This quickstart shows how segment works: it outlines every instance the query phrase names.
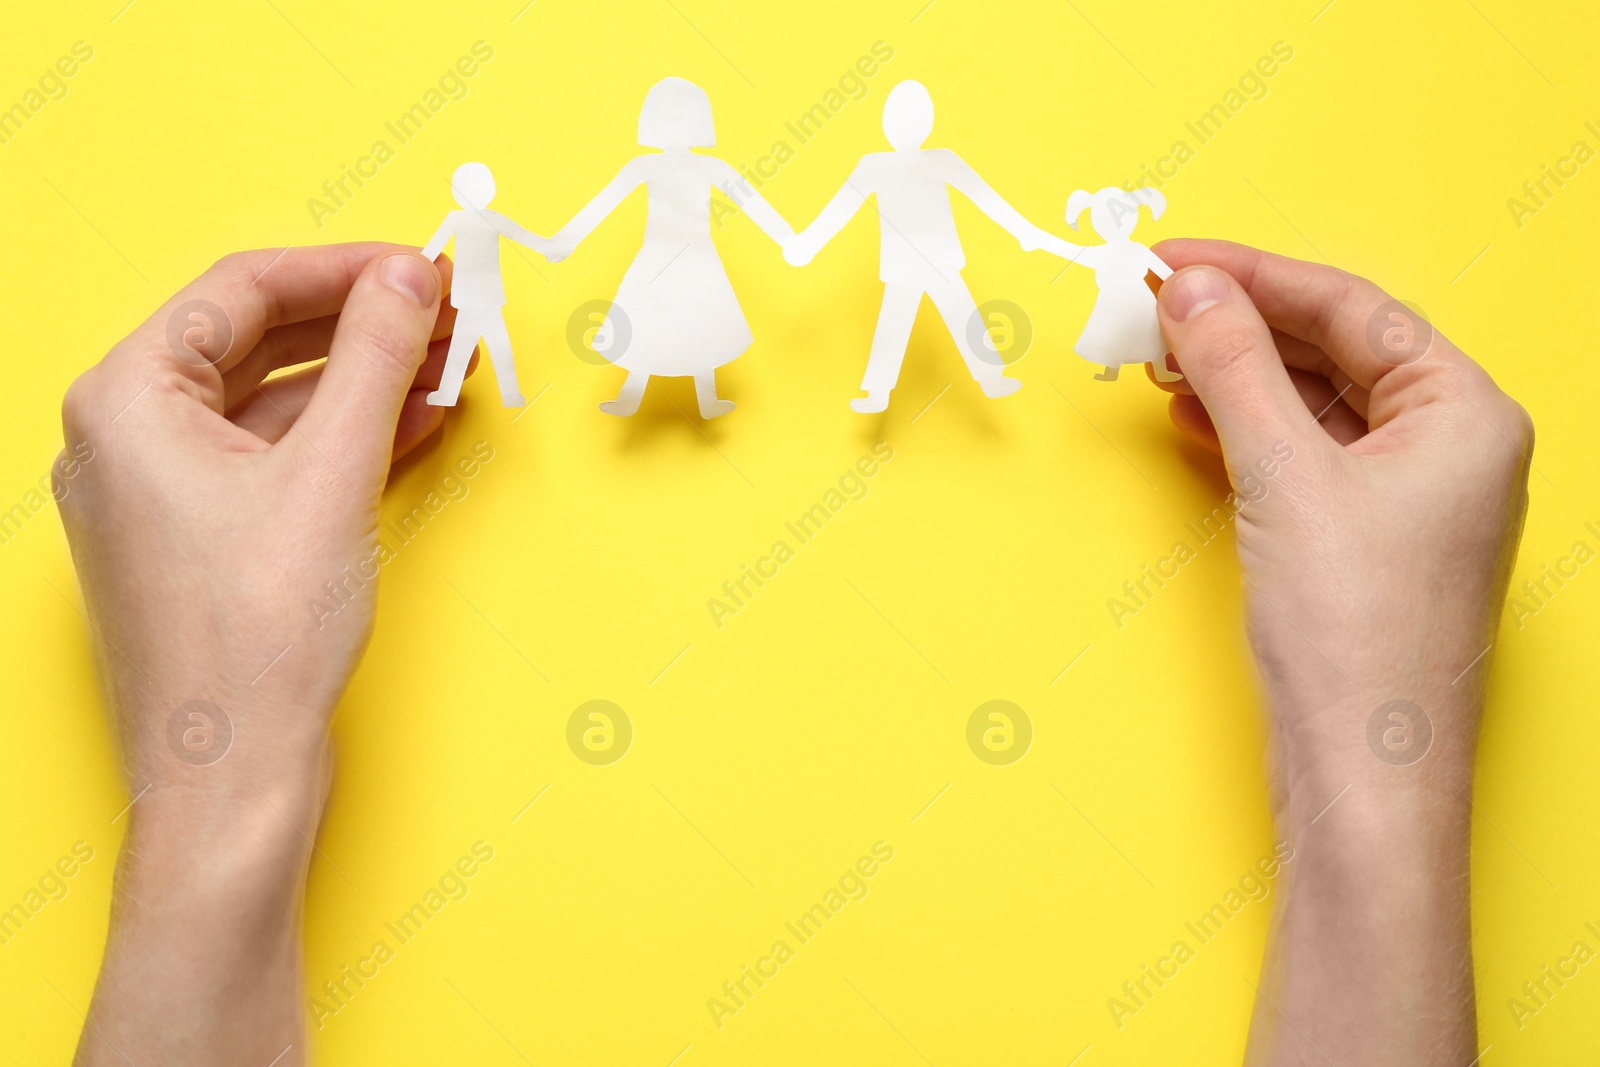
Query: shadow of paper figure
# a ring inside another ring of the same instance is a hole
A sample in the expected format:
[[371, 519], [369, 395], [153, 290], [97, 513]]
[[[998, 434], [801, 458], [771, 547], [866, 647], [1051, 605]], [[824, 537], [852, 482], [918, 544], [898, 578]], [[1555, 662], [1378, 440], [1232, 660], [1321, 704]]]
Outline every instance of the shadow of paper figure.
[[793, 229], [731, 166], [717, 158], [695, 154], [692, 149], [716, 145], [711, 110], [705, 90], [681, 78], [667, 78], [649, 89], [639, 117], [639, 144], [661, 150], [634, 158], [552, 239], [558, 259], [570, 252], [639, 185], [647, 187], [647, 220], [643, 246], [623, 277], [613, 302], [613, 315], [626, 317], [626, 330], [608, 322], [596, 335], [608, 345], [595, 348], [628, 374], [616, 399], [599, 405], [607, 413], [625, 417], [637, 411], [651, 375], [693, 377], [701, 418], [710, 419], [733, 410], [734, 403], [716, 396], [715, 369], [742, 355], [754, 339], [711, 237], [711, 197], [713, 188], [746, 190], [739, 206], [780, 247], [794, 239]]
[[1183, 375], [1166, 370], [1166, 357], [1170, 349], [1160, 329], [1155, 295], [1145, 281], [1149, 272], [1164, 280], [1174, 272], [1152, 250], [1132, 239], [1142, 205], [1148, 205], [1153, 219], [1159, 219], [1167, 206], [1163, 194], [1149, 187], [1130, 190], [1109, 186], [1093, 194], [1081, 189], [1070, 194], [1066, 209], [1066, 223], [1076, 231], [1081, 213], [1089, 210], [1092, 227], [1105, 243], [1081, 247], [1046, 233], [1042, 246], [1048, 251], [1093, 269], [1098, 293], [1086, 325], [1074, 348], [1080, 357], [1105, 369], [1093, 377], [1105, 381], [1115, 380], [1124, 364], [1150, 363], [1157, 381], [1179, 381]]
[[455, 241], [454, 273], [449, 301], [458, 313], [439, 387], [426, 397], [428, 405], [455, 406], [472, 355], [480, 338], [486, 343], [504, 407], [522, 407], [525, 401], [519, 389], [512, 349], [502, 310], [506, 301], [500, 267], [499, 238], [508, 237], [550, 258], [551, 243], [488, 207], [497, 192], [491, 170], [480, 162], [468, 162], [457, 168], [450, 182], [460, 210], [450, 212], [421, 252], [426, 259], [436, 259], [452, 236]]
[[989, 341], [974, 345], [967, 328], [979, 311], [960, 272], [965, 265], [947, 189], [954, 186], [990, 218], [1015, 237], [1025, 250], [1036, 249], [1043, 234], [1016, 211], [952, 150], [922, 148], [934, 124], [934, 104], [921, 82], [903, 81], [892, 89], [884, 103], [883, 130], [894, 151], [866, 154], [835, 196], [785, 253], [790, 264], [805, 265], [845, 226], [870, 196], [875, 196], [881, 221], [880, 278], [884, 285], [883, 301], [861, 387], [868, 395], [851, 401], [851, 408], [862, 413], [883, 412], [897, 383], [918, 309], [924, 296], [932, 299], [973, 377], [988, 397], [1006, 396], [1020, 388], [1020, 382], [1003, 375], [1004, 363]]

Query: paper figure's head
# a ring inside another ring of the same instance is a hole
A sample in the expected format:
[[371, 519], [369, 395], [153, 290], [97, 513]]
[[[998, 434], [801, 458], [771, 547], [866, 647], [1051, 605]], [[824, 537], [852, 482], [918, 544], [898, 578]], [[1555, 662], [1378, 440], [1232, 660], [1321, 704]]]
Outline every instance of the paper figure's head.
[[459, 166], [452, 176], [451, 184], [456, 201], [461, 207], [479, 210], [485, 210], [497, 192], [491, 171], [484, 163], [470, 162]]
[[716, 142], [709, 98], [701, 87], [681, 78], [669, 77], [657, 83], [648, 92], [640, 114], [638, 135], [639, 145], [667, 150], [714, 146]]
[[931, 133], [934, 120], [934, 107], [929, 92], [923, 84], [914, 80], [905, 80], [894, 86], [885, 101], [883, 116], [883, 126], [886, 137], [896, 150], [908, 151], [920, 148]]
[[1117, 187], [1107, 187], [1095, 193], [1079, 190], [1072, 193], [1066, 205], [1066, 221], [1075, 231], [1078, 227], [1078, 220], [1085, 209], [1089, 210], [1093, 228], [1103, 239], [1124, 238], [1131, 235], [1137, 225], [1140, 205], [1149, 205], [1153, 219], [1159, 219], [1166, 207], [1165, 197], [1156, 189], [1141, 187], [1130, 191]]

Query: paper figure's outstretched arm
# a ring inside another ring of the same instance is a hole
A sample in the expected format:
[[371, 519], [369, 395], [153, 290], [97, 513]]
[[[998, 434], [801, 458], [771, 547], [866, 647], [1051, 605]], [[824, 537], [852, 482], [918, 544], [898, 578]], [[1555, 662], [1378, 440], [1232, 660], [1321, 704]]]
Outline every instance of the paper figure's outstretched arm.
[[1163, 282], [1174, 273], [1173, 269], [1149, 248], [1145, 247], [1150, 268]]
[[423, 248], [421, 254], [425, 259], [434, 260], [442, 253], [444, 247], [455, 231], [460, 211], [450, 211], [439, 227]]
[[[748, 189], [748, 195], [739, 201], [738, 205], [765, 234], [782, 248], [787, 249], [796, 239], [796, 233], [787, 221], [754, 189]], [[719, 161], [719, 172], [725, 172], [721, 186], [725, 189], [730, 185], [748, 184], [732, 166]]]
[[1090, 267], [1095, 266], [1093, 251], [1097, 246], [1082, 246], [1068, 242], [1047, 231], [1040, 229], [1037, 233], [1037, 247], [1075, 263], [1081, 262]]
[[517, 242], [549, 258], [554, 248], [552, 239], [543, 237], [530, 231], [498, 212], [485, 210], [482, 215], [501, 235]]
[[1030, 222], [1008, 203], [963, 160], [955, 156], [955, 170], [949, 183], [967, 197], [987, 216], [1017, 239], [1024, 250], [1031, 251], [1045, 246], [1042, 239], [1050, 236]]
[[636, 188], [644, 181], [643, 163], [645, 157], [638, 157], [625, 164], [614, 178], [559, 231], [550, 239], [555, 250], [561, 257], [574, 249]]
[[867, 196], [854, 181], [856, 174], [852, 174], [814, 221], [797, 235], [795, 242], [785, 250], [785, 259], [796, 267], [808, 263], [853, 217], [866, 201]]

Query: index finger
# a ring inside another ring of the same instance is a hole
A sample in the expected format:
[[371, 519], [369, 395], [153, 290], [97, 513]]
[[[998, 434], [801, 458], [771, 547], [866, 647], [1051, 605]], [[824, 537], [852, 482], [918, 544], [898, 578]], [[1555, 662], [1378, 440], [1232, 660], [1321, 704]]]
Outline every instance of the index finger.
[[1353, 382], [1369, 392], [1390, 370], [1423, 360], [1464, 358], [1420, 315], [1369, 280], [1334, 267], [1298, 260], [1232, 242], [1195, 239], [1175, 239], [1161, 242], [1154, 250], [1175, 269], [1203, 263], [1222, 269], [1238, 281], [1270, 326], [1322, 349]]

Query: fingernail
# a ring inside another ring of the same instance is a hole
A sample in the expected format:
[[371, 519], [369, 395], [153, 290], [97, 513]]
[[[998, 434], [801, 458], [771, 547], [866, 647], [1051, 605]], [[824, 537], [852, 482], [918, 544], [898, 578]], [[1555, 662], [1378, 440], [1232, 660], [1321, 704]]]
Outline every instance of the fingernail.
[[1198, 267], [1190, 269], [1171, 278], [1162, 288], [1161, 298], [1170, 318], [1178, 322], [1185, 322], [1199, 312], [1222, 301], [1228, 294], [1227, 278], [1219, 271], [1209, 267]]
[[416, 257], [408, 254], [394, 254], [380, 266], [380, 279], [392, 289], [410, 296], [421, 307], [431, 307], [438, 297], [438, 282], [436, 272]]

